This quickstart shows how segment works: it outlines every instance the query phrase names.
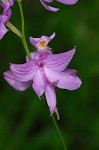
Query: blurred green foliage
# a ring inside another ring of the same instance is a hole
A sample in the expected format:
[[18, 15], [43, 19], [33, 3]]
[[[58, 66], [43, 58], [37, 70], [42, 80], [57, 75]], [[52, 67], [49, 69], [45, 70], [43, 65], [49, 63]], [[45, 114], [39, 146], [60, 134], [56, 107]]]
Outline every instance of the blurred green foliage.
[[[53, 3], [53, 5], [59, 7], [60, 11], [56, 13], [49, 12], [45, 10], [39, 1], [30, 0], [26, 1], [27, 0], [23, 1], [23, 6], [25, 18], [26, 36], [30, 51], [34, 51], [34, 48], [30, 45], [29, 40], [29, 36], [39, 37], [43, 35], [47, 35], [50, 36], [53, 32], [57, 33], [55, 38], [49, 45], [53, 48], [53, 52], [57, 53], [65, 51], [72, 49], [76, 44], [77, 50], [73, 59], [68, 68], [74, 68], [78, 70], [78, 74], [81, 79], [83, 83], [81, 87], [75, 91], [71, 91], [56, 89], [57, 95], [57, 104], [61, 118], [58, 123], [68, 147], [68, 150], [99, 150], [99, 0], [92, 1], [88, 0], [79, 0], [77, 4], [72, 6], [64, 6], [63, 4], [56, 2]], [[20, 64], [25, 62], [25, 52], [22, 44], [19, 38], [10, 31], [6, 35], [0, 42], [0, 150], [62, 150], [62, 146], [60, 140], [52, 123], [49, 115], [49, 111], [46, 102], [40, 101], [32, 89], [31, 87], [27, 91], [21, 92], [16, 91], [11, 87], [9, 86], [3, 78], [3, 72], [9, 69], [9, 62]], [[12, 9], [13, 13], [10, 21], [17, 27], [21, 30], [21, 26], [20, 15], [17, 3], [16, 1]]]

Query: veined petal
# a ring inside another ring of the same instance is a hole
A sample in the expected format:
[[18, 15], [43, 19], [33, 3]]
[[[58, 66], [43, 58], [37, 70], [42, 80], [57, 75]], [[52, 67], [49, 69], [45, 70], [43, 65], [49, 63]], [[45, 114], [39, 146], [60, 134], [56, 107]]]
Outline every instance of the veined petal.
[[19, 82], [15, 80], [11, 72], [12, 71], [8, 71], [4, 72], [3, 76], [4, 74], [4, 79], [15, 89], [19, 91], [23, 91], [27, 89], [27, 88], [31, 86], [32, 82], [33, 81], [25, 82]]
[[45, 90], [45, 86], [43, 78], [39, 69], [38, 70], [33, 79], [33, 83], [32, 86], [34, 90], [39, 97], [43, 94]]
[[71, 75], [65, 72], [59, 72], [53, 71], [49, 69], [46, 67], [44, 68], [47, 79], [53, 84], [56, 84], [56, 86], [62, 89], [75, 90], [80, 87], [82, 82], [81, 81], [77, 76]]
[[70, 51], [61, 53], [59, 54], [49, 54], [46, 60], [47, 60], [45, 66], [52, 70], [58, 71], [62, 71], [67, 67], [71, 60], [75, 52], [75, 48], [71, 50]]
[[56, 12], [60, 9], [53, 7], [49, 6], [43, 1], [45, 0], [40, 0], [41, 4], [48, 10], [51, 11]]
[[35, 68], [37, 65], [37, 60], [33, 59], [35, 60], [31, 60], [27, 63], [21, 64], [12, 64], [11, 63], [10, 68], [12, 72], [21, 73], [23, 74], [31, 72], [34, 68], [35, 70]]
[[19, 65], [15, 64], [11, 64], [10, 67], [11, 72], [12, 72], [14, 77], [17, 81], [24, 82], [28, 81], [33, 79], [34, 75], [35, 75], [38, 68], [37, 63], [37, 61], [36, 60], [32, 60], [27, 63]]
[[54, 86], [50, 85], [48, 85], [46, 89], [45, 94], [48, 106], [50, 111], [50, 115], [51, 115], [55, 112], [56, 104], [56, 95], [55, 91]]
[[55, 0], [57, 1], [64, 4], [68, 5], [72, 5], [76, 3], [78, 0]]

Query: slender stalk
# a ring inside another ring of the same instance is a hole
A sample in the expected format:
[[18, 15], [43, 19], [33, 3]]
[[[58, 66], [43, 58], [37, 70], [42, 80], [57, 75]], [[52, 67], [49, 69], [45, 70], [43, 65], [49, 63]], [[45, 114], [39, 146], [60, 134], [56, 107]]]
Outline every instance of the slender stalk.
[[[54, 116], [51, 116], [52, 121], [54, 125], [59, 136], [62, 143], [63, 147], [64, 150], [67, 150], [67, 148], [63, 137], [61, 132], [55, 119]], [[45, 100], [44, 94], [43, 96], [42, 94], [41, 99]]]
[[32, 59], [30, 54], [26, 40], [25, 36], [25, 32], [24, 21], [24, 17], [22, 5], [22, 0], [17, 0], [19, 7], [21, 16], [22, 24], [22, 38], [21, 39], [24, 47], [27, 55], [30, 61], [31, 58]]
[[6, 24], [7, 27], [18, 36], [21, 38], [22, 38], [22, 34], [21, 33], [12, 23], [8, 21]]
[[61, 132], [55, 119], [53, 115], [52, 117], [51, 117], [54, 125], [56, 129], [62, 143], [64, 150], [67, 150], [67, 148], [63, 137]]

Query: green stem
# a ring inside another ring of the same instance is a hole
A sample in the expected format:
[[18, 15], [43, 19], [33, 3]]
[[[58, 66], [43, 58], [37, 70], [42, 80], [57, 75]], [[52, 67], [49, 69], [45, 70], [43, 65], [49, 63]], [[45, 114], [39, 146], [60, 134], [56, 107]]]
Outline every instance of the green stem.
[[54, 125], [56, 129], [62, 143], [64, 150], [67, 150], [67, 148], [63, 137], [61, 132], [55, 119], [53, 115], [52, 117], [51, 117]]
[[24, 17], [22, 5], [22, 0], [17, 0], [19, 7], [21, 16], [22, 24], [22, 38], [21, 39], [24, 47], [27, 55], [30, 61], [31, 58], [32, 59], [30, 54], [26, 40], [25, 36], [25, 32], [24, 21]]
[[8, 21], [6, 24], [7, 27], [18, 36], [21, 38], [22, 38], [22, 34], [21, 33], [12, 23]]
[[[58, 134], [62, 143], [63, 147], [64, 150], [67, 150], [67, 148], [63, 137], [61, 132], [55, 119], [53, 115], [51, 118], [55, 127]], [[42, 94], [41, 99], [45, 100], [44, 94], [43, 96]]]

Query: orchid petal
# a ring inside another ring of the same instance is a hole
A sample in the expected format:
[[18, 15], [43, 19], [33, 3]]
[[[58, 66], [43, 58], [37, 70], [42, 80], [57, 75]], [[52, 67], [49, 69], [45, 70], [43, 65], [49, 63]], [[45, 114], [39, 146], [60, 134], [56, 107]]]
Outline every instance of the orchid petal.
[[45, 39], [46, 39], [48, 43], [55, 37], [56, 33], [54, 31], [53, 34], [49, 37], [47, 36], [43, 36], [40, 38]]
[[71, 50], [70, 51], [58, 54], [49, 54], [46, 60], [47, 60], [45, 66], [52, 70], [58, 71], [62, 71], [67, 67], [71, 60], [75, 52], [75, 48]]
[[55, 0], [57, 1], [64, 4], [68, 5], [72, 5], [76, 3], [78, 0]]
[[50, 114], [51, 115], [55, 112], [56, 104], [56, 95], [55, 91], [54, 86], [48, 85], [46, 89], [45, 94], [48, 106], [49, 106]]
[[15, 0], [9, 0], [10, 6], [13, 6], [13, 4]]
[[4, 79], [15, 89], [19, 91], [23, 91], [27, 89], [27, 88], [31, 86], [31, 81], [29, 82], [19, 82], [15, 80], [11, 72], [12, 71], [7, 71], [5, 72], [4, 73]]
[[6, 5], [2, 3], [0, 3], [1, 8], [2, 6], [3, 12], [1, 16], [0, 14], [1, 19], [2, 17], [2, 22], [5, 23], [8, 21], [11, 16], [12, 13], [10, 7], [9, 9], [10, 5], [8, 5], [10, 4]]
[[3, 15], [2, 16], [2, 23], [4, 23], [4, 24], [8, 21], [11, 16]]
[[35, 46], [40, 40], [40, 38], [36, 38], [30, 37], [30, 42], [32, 46]]
[[36, 74], [33, 79], [33, 83], [32, 86], [34, 90], [39, 97], [44, 93], [45, 89], [44, 81], [41, 74], [40, 70], [38, 69], [37, 73]]
[[37, 44], [41, 41], [46, 41], [48, 45], [48, 43], [55, 37], [55, 31], [50, 37], [46, 36], [44, 36], [44, 35], [39, 38], [30, 37], [30, 41], [31, 45], [32, 45], [37, 48], [38, 48]]
[[73, 76], [65, 72], [59, 72], [53, 71], [49, 69], [46, 67], [44, 68], [47, 79], [53, 84], [56, 84], [56, 86], [62, 89], [74, 90], [78, 89], [81, 85], [82, 82], [81, 81], [78, 77], [73, 75]]
[[34, 75], [35, 75], [38, 68], [37, 63], [37, 61], [36, 60], [32, 60], [27, 63], [19, 65], [15, 64], [11, 64], [10, 67], [11, 72], [12, 72], [14, 77], [17, 81], [24, 82], [28, 81], [33, 79]]
[[51, 11], [56, 12], [60, 9], [52, 7], [47, 5], [46, 4], [44, 1], [45, 0], [40, 0], [41, 4], [48, 10]]
[[4, 25], [2, 21], [2, 17], [0, 15], [0, 41], [2, 39], [4, 35], [8, 32], [8, 30]]

